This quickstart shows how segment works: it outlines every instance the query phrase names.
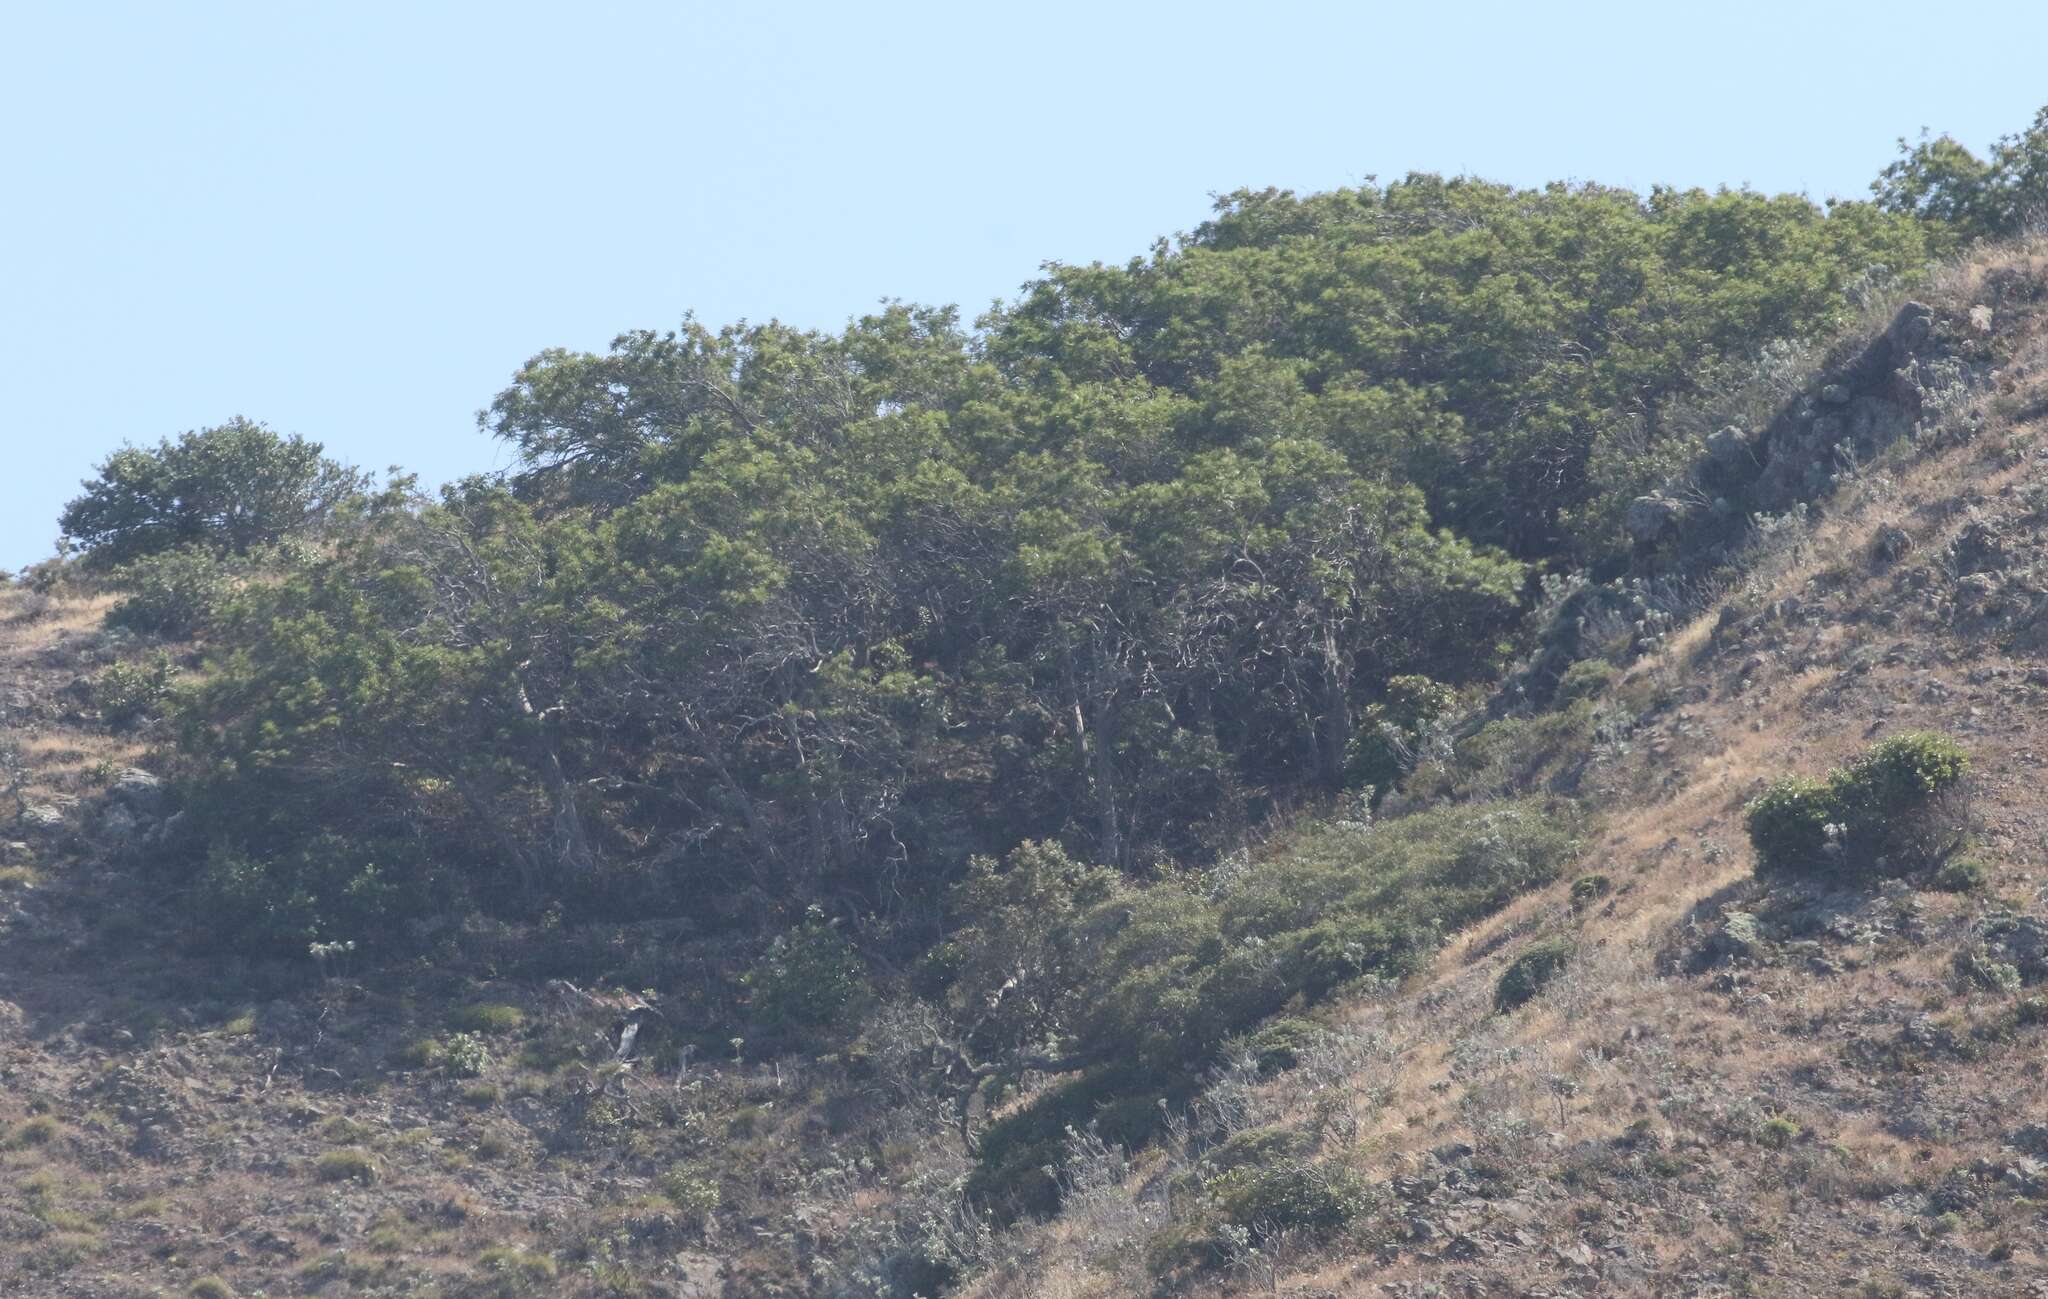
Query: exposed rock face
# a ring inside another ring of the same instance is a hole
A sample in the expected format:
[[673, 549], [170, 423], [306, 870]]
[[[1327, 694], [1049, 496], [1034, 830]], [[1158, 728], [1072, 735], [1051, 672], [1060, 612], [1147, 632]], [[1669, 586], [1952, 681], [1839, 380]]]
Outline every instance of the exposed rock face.
[[[1972, 345], [1924, 304], [1911, 301], [1900, 308], [1888, 326], [1850, 360], [1834, 366], [1786, 403], [1759, 431], [1732, 424], [1702, 439], [1699, 458], [1688, 473], [1633, 501], [1624, 512], [1623, 525], [1634, 547], [1638, 575], [1664, 570], [1674, 558], [1683, 563], [1710, 563], [1744, 539], [1748, 517], [1785, 515], [1823, 496], [1840, 474], [1866, 464], [1891, 443], [1915, 433], [1930, 402], [1953, 401], [1954, 385], [1973, 383], [1979, 372], [1966, 361]], [[1713, 508], [1691, 508], [1687, 502], [1713, 500]]]

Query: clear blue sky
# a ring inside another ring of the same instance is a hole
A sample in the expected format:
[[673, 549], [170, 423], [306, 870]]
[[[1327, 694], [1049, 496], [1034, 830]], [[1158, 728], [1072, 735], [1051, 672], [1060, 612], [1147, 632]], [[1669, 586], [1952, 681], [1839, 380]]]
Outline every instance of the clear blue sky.
[[1533, 184], [1550, 178], [1753, 187], [1858, 196], [1904, 135], [1929, 125], [1979, 149], [2048, 102], [2048, 4], [1827, 4], [1095, 3], [256, 4], [4, 4], [0, 23], [0, 567], [49, 554], [56, 513], [110, 449], [247, 414], [370, 468], [400, 461], [432, 481], [503, 463], [472, 417], [528, 355], [551, 344], [598, 349], [620, 330], [747, 317], [831, 328], [889, 296], [982, 309], [1050, 260], [1120, 260], [1203, 218], [1210, 193], [1270, 184], [1308, 191], [1422, 168]]

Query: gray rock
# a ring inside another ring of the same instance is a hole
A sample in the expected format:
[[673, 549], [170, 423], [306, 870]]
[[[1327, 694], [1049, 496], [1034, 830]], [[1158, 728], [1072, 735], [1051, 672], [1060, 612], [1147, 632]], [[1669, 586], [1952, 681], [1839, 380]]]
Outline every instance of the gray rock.
[[1932, 335], [1934, 313], [1930, 307], [1916, 301], [1909, 301], [1901, 307], [1887, 331], [1887, 335], [1896, 350], [1907, 352], [1915, 351], [1924, 345]]
[[1762, 934], [1757, 917], [1752, 912], [1730, 911], [1725, 914], [1721, 925], [1707, 942], [1707, 955], [1714, 961], [1737, 960], [1757, 960], [1767, 954], [1768, 946]]
[[117, 802], [109, 805], [101, 815], [97, 827], [100, 837], [118, 844], [126, 844], [136, 837], [140, 828], [140, 822], [136, 814], [124, 804]]
[[1725, 469], [1736, 469], [1754, 465], [1755, 461], [1748, 436], [1740, 427], [1730, 425], [1704, 439], [1707, 458], [1716, 465]]
[[1684, 503], [1660, 493], [1635, 498], [1625, 510], [1624, 525], [1631, 539], [1640, 546], [1653, 545], [1676, 530], [1689, 510]]
[[1953, 553], [1957, 571], [1966, 574], [2004, 571], [2012, 563], [2003, 529], [1987, 521], [1981, 520], [1970, 523], [1962, 532], [1954, 544]]
[[63, 813], [58, 808], [48, 805], [31, 805], [21, 812], [20, 824], [26, 831], [47, 836], [60, 834], [66, 829], [66, 821]]
[[1839, 383], [1830, 383], [1823, 386], [1821, 390], [1820, 397], [1823, 402], [1832, 405], [1846, 405], [1850, 400], [1852, 395], [1850, 389], [1846, 385]]
[[110, 792], [116, 800], [137, 814], [153, 817], [160, 813], [164, 800], [162, 781], [158, 777], [143, 769], [131, 767], [121, 770], [112, 785]]

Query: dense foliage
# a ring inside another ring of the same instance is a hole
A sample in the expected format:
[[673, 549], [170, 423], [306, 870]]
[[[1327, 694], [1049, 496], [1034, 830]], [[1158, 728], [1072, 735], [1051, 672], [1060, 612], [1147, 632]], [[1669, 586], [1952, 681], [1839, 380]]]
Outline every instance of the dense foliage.
[[1817, 871], [1862, 875], [1907, 873], [1942, 860], [1960, 843], [1966, 822], [1965, 797], [1969, 758], [1957, 743], [1945, 736], [1913, 731], [1878, 742], [1854, 762], [1821, 780], [1795, 776], [1777, 780], [1747, 806], [1746, 819], [1760, 874]]
[[[547, 351], [525, 364], [480, 420], [518, 455], [517, 469], [421, 496], [403, 479], [377, 494], [310, 444], [242, 421], [108, 459], [63, 523], [127, 593], [115, 618], [140, 632], [207, 635], [208, 661], [176, 711], [184, 817], [154, 862], [199, 940], [293, 956], [355, 943], [372, 956], [425, 945], [477, 911], [547, 927], [659, 920], [723, 946], [726, 1044], [842, 1048], [855, 1068], [892, 1048], [952, 1096], [977, 1207], [1010, 1214], [1049, 1208], [1075, 1130], [1139, 1141], [1226, 1051], [1286, 1069], [1313, 1030], [1299, 1018], [1252, 1037], [1272, 1016], [1417, 969], [1446, 935], [1567, 869], [1579, 838], [1572, 776], [1624, 706], [1610, 665], [1558, 663], [1554, 687], [1452, 735], [1528, 642], [1533, 598], [1628, 570], [1627, 506], [1698, 456], [1700, 398], [1782, 339], [1811, 339], [1957, 241], [1999, 227], [1984, 186], [2019, 203], [2036, 144], [2014, 144], [1978, 171], [1924, 148], [1885, 174], [1875, 203], [1818, 206], [1800, 197], [1556, 185], [1534, 190], [1426, 175], [1319, 195], [1239, 191], [1193, 232], [1123, 265], [1056, 266], [970, 328], [952, 311], [893, 304], [832, 334], [765, 324], [625, 334], [604, 355]], [[1830, 781], [1773, 788], [1750, 811], [1760, 857], [1772, 867], [1817, 861], [1845, 832], [1858, 853], [1900, 855], [1962, 770], [1933, 739], [1907, 736]], [[1210, 1180], [1216, 1230], [1331, 1229], [1352, 1212], [1355, 1189], [1293, 1156]], [[1502, 1010], [1523, 1004], [1571, 958], [1556, 942], [1527, 951], [1498, 991]], [[161, 678], [113, 682], [139, 719], [173, 687]], [[977, 1129], [974, 1116], [1063, 1074]]]
[[226, 424], [163, 440], [154, 448], [125, 447], [105, 460], [59, 518], [64, 534], [84, 548], [91, 562], [110, 567], [186, 546], [242, 555], [294, 533], [364, 487], [361, 476], [322, 456], [321, 444], [278, 433], [239, 417]]
[[969, 331], [949, 311], [893, 306], [831, 335], [765, 325], [624, 335], [607, 354], [542, 353], [482, 417], [522, 460], [510, 481], [462, 483], [435, 501], [380, 497], [324, 550], [242, 596], [214, 675], [187, 712], [189, 747], [206, 763], [194, 810], [217, 855], [264, 862], [279, 945], [384, 932], [365, 912], [290, 874], [306, 843], [333, 833], [378, 848], [349, 870], [323, 863], [318, 878], [349, 881], [409, 843], [408, 890], [518, 912], [558, 902], [581, 914], [687, 913], [706, 925], [788, 925], [812, 903], [914, 949], [938, 934], [942, 893], [970, 857], [1041, 839], [1127, 873], [1206, 859], [1277, 807], [1318, 791], [1393, 783], [1458, 687], [1489, 681], [1515, 648], [1531, 566], [1617, 562], [1619, 513], [1647, 475], [1693, 448], [1659, 440], [1657, 411], [1771, 338], [1825, 328], [1854, 284], [1926, 256], [1925, 222], [1866, 206], [1732, 192], [1535, 189], [1421, 176], [1323, 195], [1238, 192], [1190, 236], [1123, 266], [1059, 266]]
[[1886, 168], [1872, 189], [1880, 205], [1889, 211], [1921, 215], [1948, 236], [1964, 240], [2015, 236], [2048, 221], [2048, 108], [2043, 108], [2026, 131], [1999, 139], [1982, 160], [1950, 136], [1924, 137], [1915, 145], [1900, 141], [1900, 157]]

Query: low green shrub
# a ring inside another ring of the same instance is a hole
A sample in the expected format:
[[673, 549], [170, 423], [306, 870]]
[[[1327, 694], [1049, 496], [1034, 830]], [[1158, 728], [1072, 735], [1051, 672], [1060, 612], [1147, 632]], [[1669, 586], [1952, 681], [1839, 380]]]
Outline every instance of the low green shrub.
[[167, 655], [159, 652], [148, 664], [114, 663], [92, 680], [91, 694], [94, 705], [108, 724], [119, 728], [159, 712], [171, 693], [176, 671]]
[[477, 1258], [477, 1274], [471, 1285], [460, 1292], [466, 1296], [495, 1299], [525, 1299], [529, 1296], [554, 1295], [559, 1268], [554, 1259], [546, 1254], [514, 1246], [500, 1246], [487, 1249]]
[[326, 1152], [318, 1157], [314, 1165], [315, 1177], [322, 1182], [353, 1181], [366, 1186], [377, 1181], [378, 1169], [374, 1159], [369, 1152], [357, 1147], [348, 1147]]
[[1244, 1167], [1270, 1166], [1305, 1155], [1310, 1143], [1308, 1135], [1297, 1129], [1276, 1124], [1244, 1130], [1233, 1134], [1204, 1157], [1203, 1164], [1215, 1174], [1228, 1173]]
[[1830, 841], [1827, 831], [1836, 811], [1830, 783], [1796, 776], [1775, 781], [1745, 807], [1745, 825], [1754, 849], [1759, 873], [1782, 872], [1819, 864]]
[[60, 1129], [56, 1120], [48, 1115], [36, 1115], [24, 1120], [9, 1133], [6, 1145], [12, 1148], [23, 1148], [47, 1145], [56, 1137]]
[[109, 624], [164, 636], [185, 637], [201, 631], [217, 617], [232, 588], [230, 573], [221, 559], [207, 547], [195, 546], [171, 549], [141, 558], [114, 571], [112, 585], [126, 593], [107, 614]]
[[756, 1022], [769, 1030], [815, 1031], [835, 1024], [846, 1025], [872, 997], [863, 961], [849, 940], [814, 905], [802, 924], [776, 937], [743, 979], [750, 993], [749, 1011]]
[[1975, 892], [1985, 887], [1989, 881], [1990, 873], [1984, 863], [1974, 858], [1957, 858], [1945, 863], [1935, 875], [1932, 881], [1933, 887], [1941, 891], [1956, 893]]
[[456, 1078], [476, 1078], [488, 1070], [492, 1063], [492, 1056], [487, 1043], [479, 1035], [471, 1033], [457, 1033], [450, 1036], [443, 1045], [440, 1055], [440, 1063], [449, 1075]]
[[1226, 1220], [1261, 1237], [1288, 1231], [1323, 1237], [1345, 1226], [1362, 1209], [1364, 1189], [1356, 1174], [1337, 1166], [1291, 1157], [1264, 1164], [1248, 1164], [1223, 1174], [1209, 1183], [1208, 1190]]
[[482, 1034], [504, 1034], [516, 1031], [526, 1023], [524, 1013], [516, 1007], [497, 1004], [474, 1004], [456, 1009], [449, 1017], [449, 1027], [461, 1031]]
[[1393, 786], [1409, 766], [1423, 733], [1455, 709], [1458, 697], [1454, 688], [1421, 675], [1394, 676], [1386, 683], [1384, 697], [1366, 707], [1346, 754], [1346, 779], [1353, 787], [1370, 786], [1383, 791]]
[[1575, 878], [1571, 887], [1571, 900], [1574, 907], [1583, 908], [1612, 892], [1614, 887], [1612, 879], [1604, 873], [1589, 873]]
[[1575, 946], [1568, 940], [1560, 938], [1541, 941], [1533, 945], [1514, 960], [1503, 974], [1496, 989], [1495, 1005], [1496, 1011], [1505, 1012], [1518, 1008], [1532, 999], [1569, 963], [1575, 952]]
[[1745, 808], [1746, 825], [1756, 854], [1759, 875], [1795, 873], [1904, 874], [1938, 861], [1961, 842], [1967, 822], [1966, 793], [1968, 757], [1953, 739], [1932, 733], [1914, 732], [1891, 737], [1870, 747], [1858, 760], [1820, 780], [1792, 776], [1773, 783]]
[[421, 855], [419, 845], [398, 840], [361, 840], [339, 835], [321, 835], [272, 856], [243, 851], [227, 845], [214, 845], [197, 871], [188, 894], [194, 920], [209, 936], [270, 955], [306, 957], [315, 943], [393, 936], [408, 917], [433, 914], [438, 873]]
[[688, 1167], [673, 1170], [661, 1179], [662, 1193], [684, 1216], [701, 1227], [722, 1204], [722, 1190], [716, 1178], [702, 1168]]
[[1605, 692], [1620, 676], [1620, 670], [1604, 659], [1593, 658], [1576, 661], [1564, 672], [1557, 685], [1554, 700], [1560, 708], [1584, 699], [1591, 699]]
[[1259, 1029], [1245, 1044], [1262, 1074], [1271, 1074], [1292, 1070], [1300, 1063], [1301, 1053], [1324, 1035], [1324, 1030], [1312, 1022], [1297, 1018], [1287, 1017], [1274, 1020]]

